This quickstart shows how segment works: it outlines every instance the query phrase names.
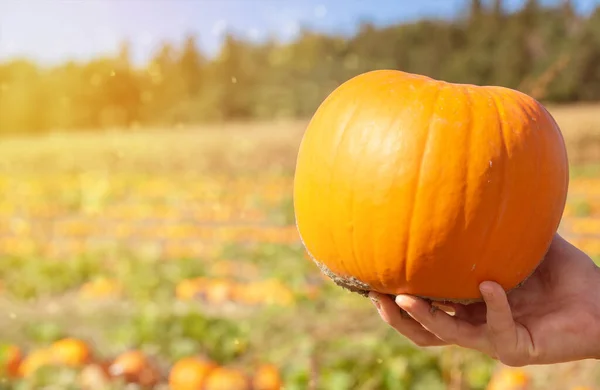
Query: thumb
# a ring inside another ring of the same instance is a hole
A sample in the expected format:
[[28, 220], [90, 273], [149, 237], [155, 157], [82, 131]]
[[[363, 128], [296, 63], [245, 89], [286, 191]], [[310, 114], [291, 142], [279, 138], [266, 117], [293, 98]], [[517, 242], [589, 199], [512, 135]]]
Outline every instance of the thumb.
[[517, 327], [504, 289], [498, 283], [486, 281], [480, 284], [480, 290], [486, 305], [486, 313], [487, 327], [490, 339], [498, 358], [502, 361], [503, 359], [512, 360], [518, 352], [518, 338]]

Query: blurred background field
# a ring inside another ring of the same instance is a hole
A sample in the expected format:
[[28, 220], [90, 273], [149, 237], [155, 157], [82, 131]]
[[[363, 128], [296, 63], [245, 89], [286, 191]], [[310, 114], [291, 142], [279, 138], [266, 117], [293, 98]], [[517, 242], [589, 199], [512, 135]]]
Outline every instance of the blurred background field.
[[[156, 9], [138, 2], [55, 2], [51, 9], [39, 2], [6, 1], [0, 5], [1, 38], [0, 81], [0, 328], [1, 389], [69, 389], [166, 388], [188, 356], [205, 360], [187, 367], [198, 375], [208, 360], [222, 369], [211, 371], [208, 390], [341, 389], [517, 389], [489, 381], [503, 375], [529, 389], [600, 389], [600, 368], [591, 361], [506, 371], [484, 355], [453, 348], [419, 349], [385, 326], [368, 300], [334, 287], [305, 256], [294, 225], [292, 186], [297, 148], [308, 119], [328, 92], [353, 75], [377, 68], [395, 68], [460, 82], [503, 85], [528, 92], [545, 103], [561, 127], [568, 147], [572, 176], [561, 233], [594, 258], [600, 260], [600, 3], [592, 1], [425, 1], [418, 5], [403, 1], [343, 2], [198, 1], [169, 7], [167, 2], [154, 2]], [[279, 12], [286, 24], [283, 37], [246, 27], [243, 16], [262, 22], [259, 9], [266, 15]], [[87, 45], [75, 40], [51, 46], [70, 24], [89, 40]], [[114, 40], [113, 50], [103, 51], [98, 31], [134, 33]], [[155, 21], [158, 15], [182, 29], [174, 42]], [[134, 39], [139, 30], [157, 38], [146, 59], [138, 48], [149, 43]], [[194, 33], [204, 25], [221, 45], [214, 49]], [[140, 18], [121, 32], [118, 19]], [[339, 31], [346, 19], [351, 18], [353, 31]], [[46, 10], [55, 17], [50, 22], [38, 20]]]

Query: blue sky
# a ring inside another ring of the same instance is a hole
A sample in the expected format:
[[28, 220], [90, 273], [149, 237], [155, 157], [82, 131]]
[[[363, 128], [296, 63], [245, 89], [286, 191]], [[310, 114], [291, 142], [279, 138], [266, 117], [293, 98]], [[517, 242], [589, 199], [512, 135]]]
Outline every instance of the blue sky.
[[[466, 0], [186, 0], [0, 0], [0, 60], [24, 56], [49, 64], [60, 62], [69, 59], [86, 59], [101, 53], [114, 53], [123, 37], [131, 41], [136, 62], [145, 60], [158, 46], [163, 39], [178, 42], [189, 32], [197, 35], [201, 49], [210, 55], [217, 51], [224, 31], [231, 28], [251, 39], [260, 40], [268, 34], [274, 34], [284, 40], [292, 39], [302, 24], [320, 30], [352, 33], [360, 20], [369, 20], [378, 25], [382, 25], [425, 17], [453, 17], [462, 11], [467, 4]], [[574, 0], [578, 12], [587, 12], [599, 4], [600, 0]], [[511, 9], [519, 8], [524, 0], [505, 0], [506, 8]], [[560, 0], [542, 0], [542, 3], [551, 4]]]

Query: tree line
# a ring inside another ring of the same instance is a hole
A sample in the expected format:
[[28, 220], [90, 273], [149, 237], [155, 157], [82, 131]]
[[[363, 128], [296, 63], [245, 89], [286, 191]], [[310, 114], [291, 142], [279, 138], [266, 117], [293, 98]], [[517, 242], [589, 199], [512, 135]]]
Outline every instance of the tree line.
[[16, 59], [0, 64], [0, 134], [17, 133], [40, 133], [55, 130], [85, 130], [118, 127], [167, 126], [215, 121], [309, 117], [328, 93], [350, 77], [369, 70], [385, 68], [417, 73], [454, 82], [505, 86], [526, 92], [543, 101], [561, 103], [600, 100], [600, 5], [590, 14], [584, 16], [576, 14], [570, 0], [554, 6], [543, 6], [536, 0], [527, 0], [523, 7], [511, 13], [505, 11], [501, 0], [484, 3], [480, 0], [471, 0], [460, 17], [452, 20], [427, 19], [383, 27], [364, 22], [353, 36], [345, 37], [303, 29], [295, 41], [284, 44], [272, 40], [255, 44], [232, 33], [226, 36], [220, 51], [214, 58], [209, 58], [199, 50], [194, 35], [189, 35], [180, 48], [166, 41], [143, 67], [132, 66], [126, 41], [117, 55], [100, 57], [86, 62], [68, 62], [48, 69], [26, 59]]

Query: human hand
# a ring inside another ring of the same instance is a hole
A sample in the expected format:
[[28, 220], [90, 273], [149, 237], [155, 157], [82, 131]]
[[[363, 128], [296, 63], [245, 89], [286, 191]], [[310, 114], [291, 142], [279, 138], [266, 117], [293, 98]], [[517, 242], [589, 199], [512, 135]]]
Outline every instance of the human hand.
[[545, 258], [538, 268], [522, 286], [506, 294], [500, 285], [491, 281], [481, 282], [480, 289], [484, 302], [467, 305], [443, 303], [454, 315], [435, 307], [427, 301], [413, 296], [399, 295], [395, 301], [389, 296], [373, 292], [369, 294], [383, 320], [420, 347], [439, 346], [453, 344], [485, 353], [509, 366], [523, 366], [533, 364], [548, 364], [592, 358], [600, 359], [600, 270], [587, 255], [576, 248], [557, 234]]

